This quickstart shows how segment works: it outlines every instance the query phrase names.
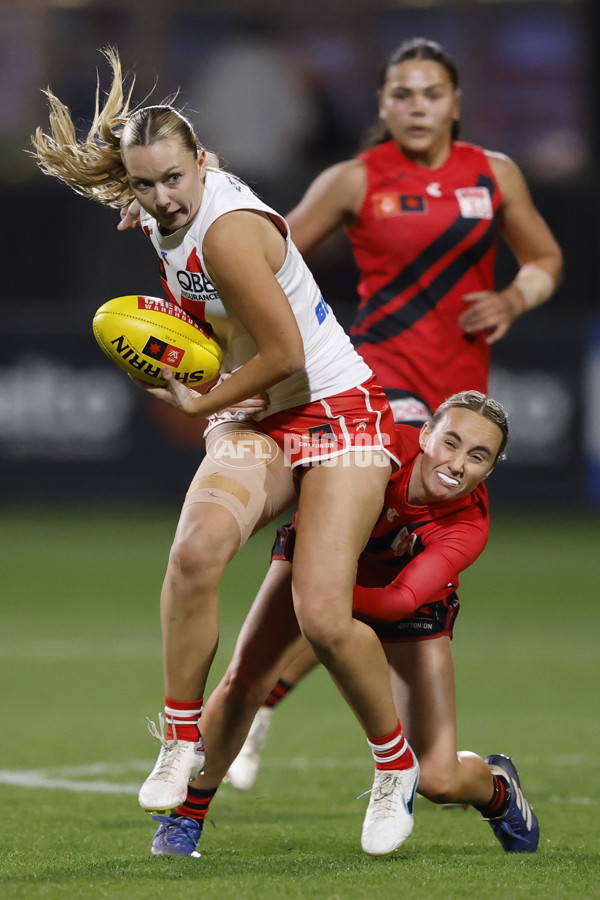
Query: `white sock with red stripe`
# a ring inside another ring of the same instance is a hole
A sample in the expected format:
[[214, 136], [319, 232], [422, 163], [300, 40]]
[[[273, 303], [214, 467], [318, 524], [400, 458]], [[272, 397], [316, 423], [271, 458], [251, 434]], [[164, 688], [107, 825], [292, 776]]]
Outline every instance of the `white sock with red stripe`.
[[200, 737], [198, 725], [203, 706], [203, 698], [192, 702], [175, 701], [165, 696], [165, 719], [167, 723], [166, 738], [171, 739], [176, 736], [178, 740], [197, 742]]
[[389, 734], [375, 739], [367, 735], [367, 740], [372, 752], [376, 767], [380, 770], [405, 770], [412, 767], [416, 761], [409, 744], [404, 736], [400, 720], [398, 720], [397, 728]]

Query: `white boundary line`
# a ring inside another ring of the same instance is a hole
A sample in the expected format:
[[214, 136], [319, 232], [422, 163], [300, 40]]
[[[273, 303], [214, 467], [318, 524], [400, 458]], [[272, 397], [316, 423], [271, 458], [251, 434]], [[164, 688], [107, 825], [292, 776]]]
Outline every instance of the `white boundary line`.
[[[152, 768], [153, 760], [132, 760], [124, 763], [108, 763], [100, 762], [88, 765], [21, 770], [0, 770], [0, 784], [29, 788], [87, 793], [137, 795], [142, 779], [134, 784], [108, 780], [129, 773], [145, 774]], [[264, 769], [293, 769], [298, 770], [363, 768], [365, 764], [365, 758], [348, 759], [344, 764], [333, 758], [316, 759], [305, 757], [270, 759], [264, 763]], [[599, 798], [550, 795], [548, 802], [557, 805], [598, 806]]]
[[[154, 764], [152, 760], [134, 760], [124, 763], [105, 763], [101, 762], [88, 765], [18, 770], [0, 770], [0, 784], [31, 788], [79, 792], [134, 795], [138, 794], [142, 779], [137, 784], [121, 783], [117, 780], [120, 775], [135, 772], [146, 774]], [[317, 760], [306, 757], [298, 757], [278, 760], [271, 760], [265, 764], [265, 768], [282, 768], [306, 771], [317, 768], [326, 769], [343, 769], [363, 767], [365, 763], [364, 759], [347, 760], [342, 764], [334, 758], [325, 758]], [[114, 781], [97, 778], [102, 775], [116, 777]], [[367, 760], [367, 769], [370, 776], [370, 767]]]
[[[140, 760], [121, 764], [97, 763], [84, 766], [62, 767], [22, 770], [0, 770], [0, 784], [32, 788], [92, 793], [137, 795], [140, 784], [121, 783], [117, 781], [98, 779], [99, 774], [116, 777], [127, 772], [147, 772], [152, 766], [152, 762]], [[91, 780], [84, 780], [87, 776]]]

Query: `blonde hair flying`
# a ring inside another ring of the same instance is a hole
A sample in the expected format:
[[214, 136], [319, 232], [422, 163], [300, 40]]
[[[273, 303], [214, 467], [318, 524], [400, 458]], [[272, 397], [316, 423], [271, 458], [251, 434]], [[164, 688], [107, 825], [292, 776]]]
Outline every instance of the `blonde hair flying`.
[[[102, 50], [112, 69], [112, 84], [102, 107], [100, 101], [100, 86], [97, 80], [94, 117], [85, 140], [78, 141], [70, 110], [49, 88], [44, 91], [49, 103], [50, 134], [38, 127], [32, 137], [33, 155], [43, 173], [59, 179], [79, 194], [113, 208], [125, 208], [134, 198], [122, 157], [122, 148], [133, 146], [146, 146], [162, 139], [179, 139], [194, 155], [202, 148], [191, 124], [181, 113], [168, 104], [130, 108], [134, 79], [129, 89], [125, 90], [120, 59], [116, 49], [109, 47]], [[217, 157], [209, 152], [206, 160], [210, 168], [217, 169], [219, 165]]]

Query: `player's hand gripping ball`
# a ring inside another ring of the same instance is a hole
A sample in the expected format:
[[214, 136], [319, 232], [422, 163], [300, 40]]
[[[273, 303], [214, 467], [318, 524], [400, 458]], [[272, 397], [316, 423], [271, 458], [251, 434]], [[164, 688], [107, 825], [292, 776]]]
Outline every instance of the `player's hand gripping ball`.
[[190, 387], [212, 381], [219, 373], [223, 359], [223, 354], [217, 342], [199, 322], [174, 303], [153, 297], [129, 295], [109, 300], [98, 309], [93, 320], [93, 332], [100, 347], [118, 366], [136, 378], [158, 387], [167, 384], [161, 374], [161, 367], [169, 366], [178, 381]]

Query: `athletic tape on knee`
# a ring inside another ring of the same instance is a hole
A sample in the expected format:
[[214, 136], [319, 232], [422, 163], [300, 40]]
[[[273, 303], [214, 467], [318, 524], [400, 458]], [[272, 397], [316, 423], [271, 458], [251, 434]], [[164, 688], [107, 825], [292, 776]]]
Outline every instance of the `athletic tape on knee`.
[[285, 510], [295, 499], [292, 474], [275, 442], [261, 433], [248, 428], [241, 430], [239, 424], [227, 423], [213, 429], [207, 438], [207, 452], [186, 495], [184, 507], [193, 503], [212, 502], [228, 510], [235, 519], [240, 530], [242, 545], [260, 527]]
[[197, 503], [214, 503], [228, 510], [237, 522], [241, 537], [241, 544], [245, 543], [251, 535], [257, 523], [260, 519], [267, 500], [264, 484], [254, 471], [244, 485], [239, 479], [217, 473], [210, 473], [194, 480], [185, 498], [184, 507]]

